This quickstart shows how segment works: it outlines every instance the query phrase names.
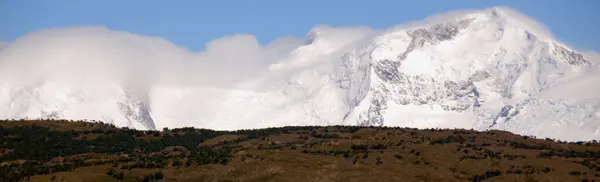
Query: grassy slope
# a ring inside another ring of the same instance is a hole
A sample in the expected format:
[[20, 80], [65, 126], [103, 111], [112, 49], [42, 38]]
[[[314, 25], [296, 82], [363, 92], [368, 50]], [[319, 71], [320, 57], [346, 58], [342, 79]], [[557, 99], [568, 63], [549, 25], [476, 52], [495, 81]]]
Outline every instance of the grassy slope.
[[467, 130], [421, 130], [405, 128], [367, 128], [336, 126], [324, 127], [291, 127], [229, 132], [221, 132], [188, 128], [154, 132], [135, 131], [97, 123], [57, 121], [1, 121], [0, 126], [0, 175], [0, 181], [151, 181], [158, 178], [163, 181], [559, 181], [600, 181], [600, 143], [568, 143], [530, 138], [502, 131], [479, 132]]

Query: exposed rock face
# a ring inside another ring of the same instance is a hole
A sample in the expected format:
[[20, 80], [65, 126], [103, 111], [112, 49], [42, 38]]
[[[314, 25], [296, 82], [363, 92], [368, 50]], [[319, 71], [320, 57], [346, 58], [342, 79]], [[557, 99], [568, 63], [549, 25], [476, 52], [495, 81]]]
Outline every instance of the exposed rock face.
[[[347, 79], [340, 88], [347, 88], [361, 94], [348, 100], [354, 105], [345, 116], [348, 121], [357, 118], [355, 122], [359, 125], [396, 125], [421, 127], [426, 126], [441, 126], [429, 124], [428, 116], [411, 118], [399, 113], [421, 112], [442, 113], [449, 115], [469, 115], [476, 120], [469, 124], [478, 129], [492, 128], [519, 131], [523, 127], [531, 125], [527, 122], [554, 122], [553, 119], [544, 121], [523, 110], [534, 110], [542, 105], [555, 105], [564, 101], [539, 100], [536, 95], [545, 90], [550, 89], [566, 75], [571, 74], [573, 70], [590, 67], [591, 63], [580, 54], [545, 37], [534, 34], [510, 23], [515, 20], [502, 15], [501, 8], [496, 10], [469, 15], [447, 22], [391, 32], [374, 39], [372, 43], [357, 49], [343, 57], [342, 61], [346, 66], [339, 70], [342, 80]], [[559, 123], [579, 122], [569, 117], [559, 117]], [[543, 130], [527, 130], [527, 133], [537, 135]], [[555, 109], [553, 115], [567, 112], [561, 109]], [[584, 120], [592, 123], [600, 118], [592, 117]], [[592, 124], [594, 130], [599, 129], [600, 124]], [[544, 131], [544, 136], [550, 136], [551, 132]], [[593, 113], [597, 111], [592, 109], [585, 113]], [[357, 105], [355, 100], [361, 100]], [[351, 114], [358, 117], [351, 118]]]

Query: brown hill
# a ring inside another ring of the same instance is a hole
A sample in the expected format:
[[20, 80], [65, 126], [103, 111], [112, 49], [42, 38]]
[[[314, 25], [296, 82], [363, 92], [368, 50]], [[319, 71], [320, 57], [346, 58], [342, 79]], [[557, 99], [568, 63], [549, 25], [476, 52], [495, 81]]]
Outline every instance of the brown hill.
[[521, 136], [503, 131], [480, 132], [469, 130], [456, 130], [365, 127], [338, 126], [320, 127], [290, 127], [235, 131], [217, 131], [191, 128], [167, 129], [160, 131], [137, 131], [100, 123], [59, 121], [1, 121], [0, 126], [0, 181], [201, 181], [410, 181], [555, 181], [559, 182], [574, 181], [600, 181], [600, 145], [596, 141], [571, 143]]

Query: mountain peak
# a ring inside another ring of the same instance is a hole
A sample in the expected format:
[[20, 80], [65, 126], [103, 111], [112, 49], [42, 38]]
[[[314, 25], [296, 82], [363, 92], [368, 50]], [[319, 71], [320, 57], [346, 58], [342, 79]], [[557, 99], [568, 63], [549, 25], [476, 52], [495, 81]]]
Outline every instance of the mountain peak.
[[[596, 124], [589, 124], [594, 131], [564, 123], [593, 123], [596, 117], [582, 118], [566, 117], [571, 111], [561, 106], [586, 108], [587, 104], [565, 103], [561, 100], [551, 101], [537, 101], [535, 95], [544, 90], [552, 90], [554, 85], [571, 76], [576, 75], [579, 68], [590, 66], [589, 62], [580, 54], [557, 42], [545, 28], [534, 20], [514, 10], [502, 6], [475, 11], [453, 12], [434, 16], [421, 24], [414, 24], [408, 27], [400, 27], [376, 37], [369, 48], [359, 48], [348, 55], [341, 73], [343, 87], [353, 91], [348, 102], [352, 105], [344, 120], [362, 125], [406, 126], [419, 128], [430, 127], [471, 127], [479, 129], [495, 128], [542, 136], [559, 136], [569, 139], [595, 137], [593, 133], [600, 125]], [[557, 134], [549, 130], [539, 129], [548, 127], [530, 128], [532, 123], [545, 123], [545, 125], [569, 127], [590, 135], [569, 136], [568, 132]], [[591, 109], [580, 109], [583, 115], [593, 114], [597, 110]], [[557, 121], [543, 115], [563, 119]]]
[[523, 29], [539, 37], [544, 38], [548, 38], [552, 39], [553, 36], [549, 29], [538, 21], [512, 8], [503, 6], [496, 6], [498, 7], [493, 7], [482, 10], [481, 12], [488, 14], [495, 18], [499, 19], [512, 26]]
[[452, 21], [459, 21], [469, 19], [476, 19], [490, 21], [496, 23], [500, 23], [506, 26], [512, 26], [523, 29], [538, 36], [554, 38], [548, 28], [534, 19], [512, 8], [503, 6], [496, 6], [484, 9], [466, 10], [451, 11], [444, 13], [436, 14], [428, 17], [421, 21], [417, 21], [405, 24], [406, 25], [399, 26], [399, 28], [419, 27], [425, 25], [445, 23]]

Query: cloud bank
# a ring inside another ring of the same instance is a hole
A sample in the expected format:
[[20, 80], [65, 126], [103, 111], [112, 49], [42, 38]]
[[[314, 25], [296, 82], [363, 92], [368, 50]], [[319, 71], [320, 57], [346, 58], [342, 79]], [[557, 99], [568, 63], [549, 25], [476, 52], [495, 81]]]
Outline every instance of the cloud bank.
[[137, 85], [166, 84], [176, 84], [190, 86], [202, 85], [221, 86], [231, 86], [240, 81], [262, 72], [279, 57], [305, 43], [301, 38], [287, 37], [278, 39], [265, 46], [261, 46], [253, 35], [241, 34], [221, 38], [208, 43], [205, 50], [201, 52], [194, 52], [173, 44], [162, 38], [138, 35], [121, 31], [110, 30], [100, 26], [85, 26], [83, 27], [74, 27], [47, 29], [33, 32], [16, 40], [0, 53], [0, 68], [2, 76], [1, 80], [6, 84], [18, 84], [33, 83], [48, 80], [73, 81], [99, 80], [119, 80], [125, 83]]
[[232, 87], [243, 81], [264, 75], [269, 70], [269, 66], [279, 63], [294, 50], [317, 39], [342, 37], [339, 40], [365, 30], [365, 28], [318, 26], [312, 29], [307, 37], [302, 38], [294, 37], [282, 37], [262, 46], [253, 35], [245, 34], [237, 34], [220, 38], [207, 43], [204, 50], [195, 52], [174, 44], [162, 38], [135, 34], [127, 32], [108, 29], [102, 26], [86, 26], [45, 29], [32, 32], [12, 42], [10, 48], [7, 43], [0, 43], [0, 49], [5, 48], [0, 54], [0, 69], [3, 76], [0, 80], [7, 84], [17, 84], [34, 83], [46, 80], [75, 81], [98, 80], [120, 80], [123, 84], [140, 85], [146, 86], [156, 84], [195, 86]]

